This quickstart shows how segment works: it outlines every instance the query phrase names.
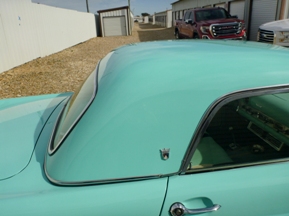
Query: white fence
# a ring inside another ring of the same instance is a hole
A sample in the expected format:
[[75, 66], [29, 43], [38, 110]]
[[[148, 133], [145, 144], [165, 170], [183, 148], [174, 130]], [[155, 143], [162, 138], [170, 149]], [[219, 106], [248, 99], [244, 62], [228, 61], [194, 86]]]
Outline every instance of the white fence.
[[32, 3], [31, 0], [0, 0], [0, 73], [37, 58], [46, 56], [60, 51], [94, 37], [97, 35], [96, 28], [95, 18], [94, 14], [85, 13], [71, 10], [63, 9]]

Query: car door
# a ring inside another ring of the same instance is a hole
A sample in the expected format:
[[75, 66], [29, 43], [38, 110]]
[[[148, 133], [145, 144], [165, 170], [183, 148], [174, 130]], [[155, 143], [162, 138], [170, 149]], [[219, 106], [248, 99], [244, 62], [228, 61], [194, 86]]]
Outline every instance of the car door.
[[190, 23], [187, 24], [187, 34], [189, 38], [193, 38], [194, 36], [195, 27], [196, 25], [194, 16], [194, 12], [191, 12], [189, 16]]
[[188, 23], [190, 16], [192, 12], [188, 12], [190, 11], [186, 12], [184, 19], [184, 21], [182, 23], [181, 33], [187, 38], [189, 37], [189, 32], [190, 24]]
[[[289, 188], [288, 184], [289, 180], [289, 173], [283, 171], [289, 169], [289, 163], [280, 163], [282, 164], [262, 165], [254, 167], [242, 168], [234, 170], [218, 171], [196, 174], [190, 174], [171, 177], [169, 183], [169, 188], [163, 210], [162, 215], [169, 215], [173, 204], [181, 203], [188, 209], [196, 211], [195, 215], [250, 215], [254, 216], [259, 215], [288, 215], [289, 211], [288, 200], [289, 196], [288, 194]], [[176, 216], [179, 207], [175, 207]], [[218, 210], [217, 205], [221, 205]], [[215, 206], [216, 210], [212, 210]]]
[[263, 94], [254, 92], [254, 95], [239, 96], [233, 100], [229, 99], [229, 102], [220, 102], [215, 109], [209, 109], [208, 114], [193, 139], [190, 149], [191, 153], [186, 156], [183, 171], [178, 175], [169, 177], [168, 190], [161, 216], [174, 215], [251, 215], [289, 215], [289, 201], [289, 161], [289, 138], [288, 133], [289, 93], [269, 93]]

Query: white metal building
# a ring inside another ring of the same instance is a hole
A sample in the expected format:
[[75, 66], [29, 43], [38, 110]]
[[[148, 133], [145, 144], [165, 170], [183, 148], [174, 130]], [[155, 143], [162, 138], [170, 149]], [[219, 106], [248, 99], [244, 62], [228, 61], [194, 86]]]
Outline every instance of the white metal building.
[[108, 36], [126, 36], [131, 34], [133, 22], [133, 17], [130, 11], [128, 6], [124, 6], [124, 7], [115, 8], [104, 10], [102, 10], [98, 11], [99, 15], [100, 24], [101, 34], [103, 37]]
[[149, 23], [149, 16], [144, 16], [143, 19], [143, 23]]
[[256, 40], [257, 36], [258, 27], [262, 24], [268, 22], [288, 18], [289, 8], [289, 0], [179, 0], [173, 3], [172, 2], [173, 22], [177, 19], [182, 19], [186, 10], [195, 8], [216, 7], [222, 7], [229, 11], [230, 15], [237, 15], [239, 19], [244, 19], [247, 27], [248, 37], [249, 40]]
[[172, 26], [172, 10], [166, 10], [166, 11], [155, 13], [153, 16], [153, 24], [159, 25], [167, 28], [171, 28]]

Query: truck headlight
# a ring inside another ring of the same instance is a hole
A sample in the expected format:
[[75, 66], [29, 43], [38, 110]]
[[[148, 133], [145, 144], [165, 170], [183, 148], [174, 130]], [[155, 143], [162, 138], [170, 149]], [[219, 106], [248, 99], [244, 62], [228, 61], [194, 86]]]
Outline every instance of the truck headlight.
[[282, 43], [280, 44], [285, 43], [289, 43], [289, 31], [279, 31], [281, 32], [276, 32], [276, 36], [275, 41], [276, 39], [275, 43], [277, 44]]
[[283, 32], [284, 39], [288, 41], [289, 39], [289, 32]]
[[245, 29], [245, 23], [241, 22], [239, 22], [238, 29], [238, 33], [237, 31], [238, 34], [242, 32], [241, 31]]
[[202, 32], [202, 33], [206, 34], [210, 33], [209, 32], [210, 27], [208, 26], [201, 26], [200, 29]]

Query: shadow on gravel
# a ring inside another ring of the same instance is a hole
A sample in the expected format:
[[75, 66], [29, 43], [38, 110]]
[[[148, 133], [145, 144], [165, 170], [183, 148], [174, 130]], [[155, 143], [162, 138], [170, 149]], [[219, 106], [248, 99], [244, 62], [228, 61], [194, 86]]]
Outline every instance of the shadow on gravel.
[[140, 29], [166, 29], [163, 27], [158, 25], [154, 25], [147, 23], [148, 24], [143, 23], [139, 23], [138, 26]]
[[170, 40], [174, 39], [174, 35], [173, 28], [165, 28], [160, 26], [149, 24], [141, 24], [141, 22], [138, 26], [137, 32], [139, 37], [139, 40], [143, 42], [143, 41], [147, 41], [164, 40]]

